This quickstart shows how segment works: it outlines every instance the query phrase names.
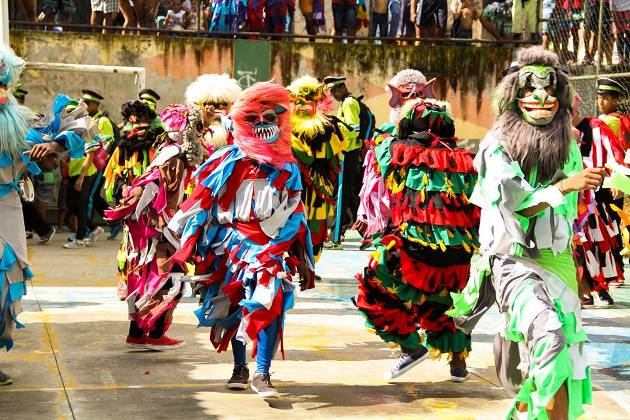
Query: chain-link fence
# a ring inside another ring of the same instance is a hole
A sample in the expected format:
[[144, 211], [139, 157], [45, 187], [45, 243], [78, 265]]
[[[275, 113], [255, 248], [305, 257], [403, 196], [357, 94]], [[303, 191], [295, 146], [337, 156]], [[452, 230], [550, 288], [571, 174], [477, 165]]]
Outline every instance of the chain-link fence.
[[[601, 76], [613, 78], [630, 87], [630, 0], [541, 0], [541, 23], [542, 43], [557, 53], [561, 61], [567, 68], [572, 77], [574, 86], [582, 99], [582, 109], [585, 113], [596, 114], [596, 79]], [[625, 95], [620, 99], [620, 111], [630, 114], [630, 103]]]

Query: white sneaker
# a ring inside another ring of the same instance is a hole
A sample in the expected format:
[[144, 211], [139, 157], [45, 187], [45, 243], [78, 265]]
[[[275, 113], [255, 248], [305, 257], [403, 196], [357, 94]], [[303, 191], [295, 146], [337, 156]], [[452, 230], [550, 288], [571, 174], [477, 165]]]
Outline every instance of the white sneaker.
[[104, 233], [104, 229], [103, 228], [99, 226], [91, 232], [89, 238], [90, 242], [96, 242], [99, 237]]
[[82, 240], [74, 240], [74, 241], [63, 244], [63, 248], [68, 249], [74, 249], [85, 248], [86, 246], [86, 241]]

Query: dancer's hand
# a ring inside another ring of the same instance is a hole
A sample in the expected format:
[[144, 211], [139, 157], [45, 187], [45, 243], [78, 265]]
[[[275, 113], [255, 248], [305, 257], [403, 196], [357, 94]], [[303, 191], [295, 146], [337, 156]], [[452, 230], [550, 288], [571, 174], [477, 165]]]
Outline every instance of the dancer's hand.
[[36, 144], [29, 150], [24, 153], [25, 155], [30, 156], [31, 160], [38, 161], [44, 158], [53, 153], [58, 152], [63, 150], [63, 146], [56, 142], [45, 142]]
[[574, 176], [573, 176], [563, 180], [555, 184], [563, 193], [583, 191], [584, 190], [594, 190], [600, 187], [602, 183], [606, 173], [605, 169], [601, 168], [586, 168]]

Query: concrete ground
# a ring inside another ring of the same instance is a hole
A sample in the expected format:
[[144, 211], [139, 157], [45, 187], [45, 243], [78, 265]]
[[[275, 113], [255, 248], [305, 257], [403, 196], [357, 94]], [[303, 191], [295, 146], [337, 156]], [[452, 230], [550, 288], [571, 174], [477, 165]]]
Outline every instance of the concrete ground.
[[[471, 373], [468, 381], [457, 385], [448, 381], [449, 374], [447, 361], [427, 361], [392, 383], [384, 382], [383, 375], [398, 354], [364, 329], [362, 319], [349, 301], [355, 293], [354, 275], [367, 262], [368, 252], [358, 251], [356, 243], [347, 243], [345, 251], [325, 251], [317, 269], [323, 279], [316, 289], [299, 295], [296, 308], [287, 316], [285, 337], [286, 361], [276, 360], [272, 366], [273, 382], [283, 394], [281, 398], [268, 402], [258, 398], [253, 391], [231, 392], [224, 387], [232, 369], [230, 352], [217, 354], [210, 346], [207, 329], [197, 329], [192, 311], [197, 305], [188, 297], [178, 306], [170, 335], [187, 340], [187, 346], [176, 352], [130, 352], [123, 346], [128, 327], [125, 305], [116, 298], [114, 273], [117, 242], [101, 240], [94, 247], [78, 250], [61, 249], [66, 234], [58, 234], [53, 243], [47, 246], [31, 245], [29, 252], [36, 276], [24, 301], [25, 312], [19, 318], [27, 327], [15, 333], [16, 345], [12, 352], [0, 354], [0, 367], [14, 377], [14, 385], [0, 388], [0, 419], [118, 419], [299, 418], [355, 418], [502, 419], [511, 400], [497, 383], [491, 351], [493, 335], [500, 326], [497, 311], [488, 314], [473, 336], [473, 351], [467, 362]], [[584, 419], [630, 419], [630, 287], [613, 291], [618, 303], [614, 308], [584, 311], [585, 325], [592, 341], [588, 346], [594, 368], [594, 400]]]

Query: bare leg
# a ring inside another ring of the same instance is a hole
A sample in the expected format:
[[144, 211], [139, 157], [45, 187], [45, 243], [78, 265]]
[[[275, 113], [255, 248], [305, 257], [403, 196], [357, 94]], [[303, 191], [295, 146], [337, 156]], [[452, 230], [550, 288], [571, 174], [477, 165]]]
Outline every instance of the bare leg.
[[[120, 0], [119, 5], [119, 9], [122, 14], [124, 19], [123, 28], [127, 28], [131, 27], [136, 26], [136, 22], [135, 18], [134, 9], [129, 2], [129, 0]], [[123, 29], [122, 33], [124, 34], [127, 32]]]
[[566, 386], [567, 385], [563, 384], [558, 391], [554, 397], [550, 402], [546, 408], [547, 413], [550, 420], [568, 420], [568, 396]]

